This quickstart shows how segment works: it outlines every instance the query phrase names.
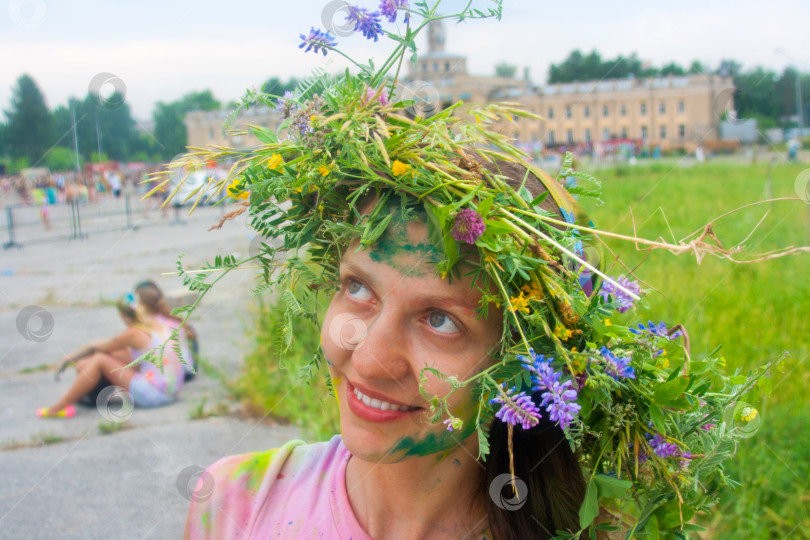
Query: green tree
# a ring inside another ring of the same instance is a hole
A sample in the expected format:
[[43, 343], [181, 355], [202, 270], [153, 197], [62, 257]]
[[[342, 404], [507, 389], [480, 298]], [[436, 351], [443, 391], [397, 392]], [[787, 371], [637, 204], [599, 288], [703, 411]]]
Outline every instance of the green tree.
[[210, 90], [199, 92], [192, 92], [184, 96], [179, 100], [168, 103], [158, 102], [153, 113], [153, 119], [155, 123], [154, 135], [160, 145], [157, 151], [163, 159], [171, 159], [178, 154], [186, 151], [187, 137], [185, 125], [183, 120], [186, 113], [193, 110], [216, 110], [221, 108], [220, 102], [216, 100]]
[[51, 171], [58, 171], [75, 170], [76, 162], [75, 152], [65, 147], [60, 146], [56, 146], [48, 153], [44, 163]]
[[517, 70], [517, 66], [509, 64], [505, 62], [501, 62], [495, 66], [495, 72], [496, 76], [506, 78], [514, 78]]
[[10, 109], [5, 112], [7, 120], [6, 133], [7, 148], [10, 155], [14, 157], [26, 157], [31, 163], [35, 164], [41, 160], [53, 142], [53, 118], [47, 106], [43, 95], [33, 79], [29, 75], [25, 74], [18, 79], [12, 95]]
[[278, 96], [282, 96], [287, 91], [294, 91], [301, 81], [294, 77], [290, 78], [287, 82], [283, 82], [280, 78], [274, 76], [269, 78], [268, 78], [262, 86], [262, 92]]

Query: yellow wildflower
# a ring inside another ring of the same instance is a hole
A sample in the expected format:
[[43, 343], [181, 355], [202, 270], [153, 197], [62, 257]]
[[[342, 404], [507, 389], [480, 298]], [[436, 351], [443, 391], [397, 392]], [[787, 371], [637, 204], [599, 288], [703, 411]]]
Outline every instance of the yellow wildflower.
[[555, 328], [554, 335], [563, 341], [570, 339], [572, 337], [573, 333], [571, 330], [562, 325], [558, 323]]
[[612, 326], [612, 324], [609, 318], [603, 321], [606, 326]]
[[718, 359], [718, 363], [721, 367], [725, 367], [726, 365], [726, 360], [723, 356]]
[[319, 169], [320, 174], [324, 177], [330, 174], [330, 170], [328, 167], [324, 165], [320, 165], [318, 171]]
[[538, 285], [533, 282], [522, 285], [521, 290], [527, 294], [529, 298], [536, 299], [541, 299], [545, 296], [543, 292]]
[[514, 312], [523, 311], [529, 314], [528, 298], [524, 297], [523, 292], [517, 297], [512, 297], [510, 300], [510, 310]]
[[394, 176], [401, 176], [407, 173], [411, 170], [411, 166], [401, 162], [399, 160], [395, 160], [392, 166], [392, 172]]
[[234, 178], [228, 186], [227, 188], [227, 192], [229, 195], [231, 197], [238, 200], [243, 200], [248, 198], [250, 192], [240, 190], [237, 186], [239, 182], [239, 178]]
[[758, 414], [758, 410], [753, 407], [747, 406], [740, 410], [740, 416], [743, 421], [749, 422], [753, 420]]
[[267, 161], [267, 167], [271, 169], [278, 169], [284, 162], [282, 157], [278, 154], [273, 154]]
[[663, 356], [659, 358], [658, 363], [661, 368], [668, 368], [670, 365], [669, 359], [665, 356]]

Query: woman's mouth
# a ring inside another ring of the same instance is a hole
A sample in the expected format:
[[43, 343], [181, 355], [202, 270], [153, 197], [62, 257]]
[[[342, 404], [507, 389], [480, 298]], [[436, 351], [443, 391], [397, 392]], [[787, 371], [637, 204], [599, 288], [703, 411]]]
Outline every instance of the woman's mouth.
[[351, 411], [356, 415], [363, 419], [375, 422], [382, 422], [400, 419], [406, 417], [411, 413], [415, 411], [421, 410], [421, 407], [415, 407], [391, 402], [376, 398], [372, 398], [362, 392], [347, 381], [348, 399], [348, 404]]

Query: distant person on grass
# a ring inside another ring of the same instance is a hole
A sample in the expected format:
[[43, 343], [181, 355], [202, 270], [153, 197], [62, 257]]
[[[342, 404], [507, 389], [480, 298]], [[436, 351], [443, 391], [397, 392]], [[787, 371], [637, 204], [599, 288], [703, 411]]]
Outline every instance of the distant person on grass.
[[[90, 344], [65, 357], [65, 364], [74, 364], [77, 369], [77, 378], [66, 394], [52, 406], [38, 409], [36, 414], [40, 417], [73, 417], [75, 413], [74, 404], [96, 388], [104, 378], [130, 393], [136, 407], [155, 407], [169, 404], [176, 400], [184, 381], [184, 370], [170, 342], [163, 348], [162, 369], [154, 364], [141, 358], [146, 352], [164, 343], [170, 335], [170, 328], [148, 312], [144, 306], [135, 303], [134, 296], [130, 294], [119, 300], [117, 308], [128, 329], [110, 339]], [[132, 367], [127, 367], [131, 362], [140, 359], [139, 363]]]

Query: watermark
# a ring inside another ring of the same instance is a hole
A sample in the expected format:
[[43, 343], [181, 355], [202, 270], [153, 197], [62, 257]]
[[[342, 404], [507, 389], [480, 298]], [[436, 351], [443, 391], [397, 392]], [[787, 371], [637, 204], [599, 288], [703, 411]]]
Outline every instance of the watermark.
[[797, 175], [794, 186], [797, 196], [805, 202], [810, 204], [810, 169], [805, 169]]
[[54, 317], [50, 312], [40, 306], [30, 305], [22, 309], [18, 314], [16, 320], [16, 327], [21, 336], [29, 341], [40, 343], [45, 341], [52, 335], [54, 327]]
[[321, 15], [322, 22], [327, 31], [337, 37], [346, 37], [351, 35], [354, 31], [355, 24], [347, 20], [350, 13], [350, 4], [343, 0], [331, 0], [323, 9]]
[[336, 345], [345, 350], [354, 350], [358, 348], [366, 338], [368, 333], [368, 329], [364, 321], [355, 315], [348, 313], [342, 313], [335, 316], [331, 321], [329, 325], [328, 332], [329, 337]]
[[100, 415], [109, 422], [116, 423], [122, 423], [128, 420], [132, 416], [134, 409], [134, 400], [131, 394], [126, 389], [112, 385], [103, 389], [98, 395], [96, 401], [96, 407]]
[[250, 242], [248, 252], [249, 257], [256, 257], [260, 255], [266, 255], [266, 251], [262, 247], [269, 242], [269, 239], [261, 235], [256, 235]]
[[734, 404], [728, 406], [723, 412], [723, 420], [727, 427], [728, 432], [732, 430], [741, 438], [749, 438], [755, 435], [760, 428], [761, 420], [761, 416], [756, 408], [745, 402], [739, 401]]
[[10, 17], [14, 24], [24, 29], [34, 29], [42, 25], [47, 13], [47, 9], [45, 3], [41, 0], [10, 0], [8, 6], [8, 12]]
[[733, 88], [725, 88], [716, 94], [713, 101], [713, 113], [716, 118], [723, 120], [731, 124], [738, 124], [746, 120], [739, 117], [739, 111], [751, 110], [751, 100], [747, 93]]
[[118, 108], [124, 104], [127, 90], [124, 81], [119, 77], [111, 73], [103, 72], [94, 76], [91, 80], [88, 87], [88, 93], [96, 104], [101, 108], [107, 110], [113, 110]]
[[215, 483], [213, 476], [201, 467], [194, 465], [183, 469], [178, 476], [176, 482], [176, 486], [181, 496], [188, 501], [198, 503], [206, 501], [211, 498], [213, 494]]
[[[523, 507], [528, 497], [528, 489], [526, 484], [519, 477], [514, 477], [514, 482], [511, 474], [504, 473], [497, 476], [490, 485], [489, 490], [490, 497], [496, 506], [507, 511], [516, 511]], [[508, 493], [512, 497], [504, 496], [504, 488], [508, 489]]]
[[673, 34], [674, 26], [671, 16], [667, 12], [653, 8], [646, 8], [639, 12], [634, 19], [635, 34], [642, 42], [653, 45], [659, 45], [664, 44], [670, 41]]
[[440, 111], [440, 102], [438, 90], [432, 85], [425, 81], [417, 80], [409, 83], [399, 90], [397, 97], [399, 101], [413, 101], [405, 109], [410, 116], [426, 118], [432, 116]]

